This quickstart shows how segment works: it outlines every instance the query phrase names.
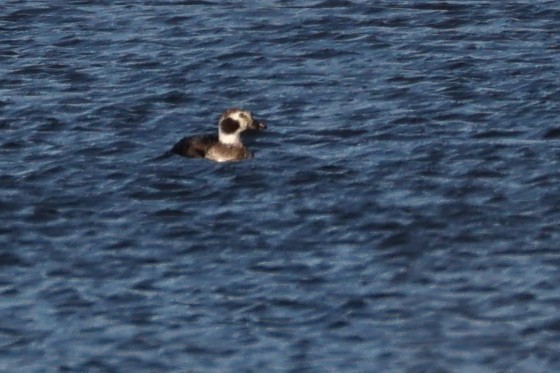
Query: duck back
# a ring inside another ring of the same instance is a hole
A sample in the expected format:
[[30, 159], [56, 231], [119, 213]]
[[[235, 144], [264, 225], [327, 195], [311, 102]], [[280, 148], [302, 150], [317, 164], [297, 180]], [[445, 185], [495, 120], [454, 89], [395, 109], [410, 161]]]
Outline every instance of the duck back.
[[170, 151], [174, 153], [185, 157], [204, 158], [210, 148], [214, 145], [218, 143], [218, 136], [214, 135], [203, 135], [201, 136], [189, 137], [185, 137], [176, 143]]

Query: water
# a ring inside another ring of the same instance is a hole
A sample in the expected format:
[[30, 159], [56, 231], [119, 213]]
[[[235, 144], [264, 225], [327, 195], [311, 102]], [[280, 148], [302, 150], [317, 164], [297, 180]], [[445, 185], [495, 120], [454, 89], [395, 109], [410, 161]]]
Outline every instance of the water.
[[[10, 372], [548, 372], [560, 370], [559, 268], [560, 178], [560, 4], [556, 1], [267, 1], [86, 1], [7, 1], [0, 8], [0, 370]], [[245, 139], [256, 158], [246, 162], [223, 164], [163, 155], [181, 136], [215, 131], [218, 114], [232, 105], [247, 108], [268, 123], [267, 131]]]

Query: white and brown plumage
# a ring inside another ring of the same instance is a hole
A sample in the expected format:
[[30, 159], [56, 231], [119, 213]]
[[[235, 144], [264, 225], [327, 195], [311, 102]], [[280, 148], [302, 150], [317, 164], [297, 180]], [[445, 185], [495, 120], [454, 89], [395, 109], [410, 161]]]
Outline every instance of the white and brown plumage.
[[253, 118], [251, 112], [241, 109], [234, 108], [226, 110], [221, 116], [218, 125], [219, 128], [218, 135], [202, 135], [190, 137], [185, 137], [175, 144], [171, 151], [176, 154], [188, 157], [205, 158], [218, 162], [237, 161], [252, 158], [252, 153], [241, 143], [240, 134], [246, 130], [259, 130], [267, 127], [263, 123]]

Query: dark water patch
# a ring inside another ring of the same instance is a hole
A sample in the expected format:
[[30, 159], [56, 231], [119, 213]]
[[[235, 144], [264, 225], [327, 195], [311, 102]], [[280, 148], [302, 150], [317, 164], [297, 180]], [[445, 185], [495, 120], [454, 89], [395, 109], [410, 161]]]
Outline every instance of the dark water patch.
[[58, 41], [54, 43], [53, 44], [54, 47], [61, 48], [70, 48], [78, 46], [81, 44], [85, 43], [84, 39], [81, 38], [74, 35], [70, 36], [66, 36], [62, 38]]
[[14, 58], [18, 56], [18, 54], [16, 51], [8, 50], [0, 50], [0, 56], [6, 58]]
[[15, 10], [3, 17], [5, 21], [14, 23], [31, 22], [42, 15], [46, 14], [51, 12], [52, 8], [48, 6], [43, 7], [34, 7], [36, 8], [29, 7], [22, 9]]
[[543, 135], [543, 139], [549, 140], [552, 139], [559, 139], [560, 137], [560, 128], [551, 128], [547, 130], [546, 131]]
[[11, 141], [3, 143], [2, 144], [1, 146], [3, 150], [10, 151], [15, 151], [23, 148], [26, 146], [25, 144], [21, 142], [16, 142]]
[[327, 129], [321, 131], [320, 134], [324, 136], [331, 137], [334, 139], [358, 138], [368, 133], [368, 131], [364, 129], [358, 129], [346, 128], [344, 129], [335, 129], [331, 130]]
[[19, 267], [24, 266], [28, 266], [28, 264], [18, 256], [12, 253], [8, 252], [0, 252], [0, 267], [10, 267], [15, 266]]
[[511, 130], [502, 131], [498, 130], [486, 130], [488, 131], [483, 131], [473, 134], [472, 137], [476, 139], [496, 139], [518, 137], [524, 134], [525, 133], [521, 131]]
[[466, 179], [478, 178], [476, 179], [491, 178], [502, 178], [506, 175], [504, 173], [496, 170], [490, 169], [472, 169], [463, 174]]
[[354, 6], [357, 5], [353, 2], [348, 0], [324, 0], [326, 1], [321, 1], [312, 6], [312, 8], [326, 9], [335, 8], [345, 8], [350, 6]]

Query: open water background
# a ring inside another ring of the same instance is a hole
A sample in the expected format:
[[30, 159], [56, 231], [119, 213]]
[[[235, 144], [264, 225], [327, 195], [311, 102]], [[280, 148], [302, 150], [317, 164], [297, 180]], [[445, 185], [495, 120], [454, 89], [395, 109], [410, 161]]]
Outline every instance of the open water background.
[[[560, 372], [560, 1], [356, 1], [344, 0], [282, 1], [56, 1], [4, 0], [0, 5], [0, 372]], [[246, 138], [256, 157], [251, 161], [224, 164], [161, 155], [186, 134], [215, 132], [217, 116], [230, 106], [246, 107], [268, 123], [268, 131]]]

